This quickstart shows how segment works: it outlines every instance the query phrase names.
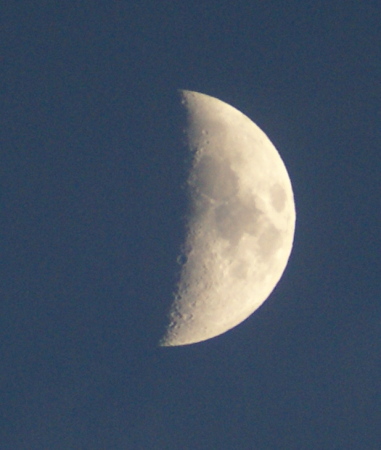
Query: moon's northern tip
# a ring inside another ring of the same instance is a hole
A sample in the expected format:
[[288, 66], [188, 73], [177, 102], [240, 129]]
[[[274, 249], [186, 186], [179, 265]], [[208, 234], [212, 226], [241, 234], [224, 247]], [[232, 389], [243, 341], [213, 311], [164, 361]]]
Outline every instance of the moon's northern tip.
[[187, 181], [190, 201], [190, 211], [183, 257], [184, 262], [169, 316], [169, 324], [160, 346], [175, 346], [191, 344], [209, 339], [223, 333], [239, 324], [254, 312], [268, 297], [280, 279], [287, 264], [292, 247], [295, 225], [295, 208], [291, 183], [285, 166], [278, 152], [265, 133], [246, 116], [230, 105], [207, 95], [181, 89], [182, 102], [187, 111], [187, 143], [192, 156], [192, 162]]

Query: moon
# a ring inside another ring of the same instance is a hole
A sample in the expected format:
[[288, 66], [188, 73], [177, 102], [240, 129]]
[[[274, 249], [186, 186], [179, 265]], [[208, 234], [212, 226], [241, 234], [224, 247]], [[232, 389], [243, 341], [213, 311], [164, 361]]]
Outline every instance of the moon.
[[285, 270], [292, 248], [295, 226], [295, 205], [291, 183], [285, 166], [277, 150], [263, 131], [245, 115], [225, 102], [201, 93], [185, 90], [180, 92], [187, 115], [186, 137], [192, 160], [187, 182], [189, 198], [189, 216], [187, 220], [186, 238], [181, 257], [182, 265], [179, 280], [169, 314], [168, 327], [159, 345], [164, 346], [178, 346], [196, 343], [215, 337], [238, 325], [259, 308], [272, 292]]

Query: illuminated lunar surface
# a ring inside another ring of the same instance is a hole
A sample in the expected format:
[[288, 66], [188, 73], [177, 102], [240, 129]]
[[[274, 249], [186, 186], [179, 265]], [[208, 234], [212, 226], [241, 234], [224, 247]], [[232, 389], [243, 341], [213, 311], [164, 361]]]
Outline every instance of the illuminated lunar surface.
[[292, 247], [295, 224], [295, 209], [292, 188], [287, 171], [278, 152], [263, 131], [241, 112], [218, 99], [199, 93], [188, 91], [181, 91], [188, 118], [187, 125], [187, 136], [189, 148], [193, 158], [188, 180], [190, 208], [181, 274], [170, 313], [168, 327], [160, 345], [165, 346], [177, 346], [195, 343], [215, 337], [238, 325], [256, 310], [268, 297], [280, 279], [287, 264]]

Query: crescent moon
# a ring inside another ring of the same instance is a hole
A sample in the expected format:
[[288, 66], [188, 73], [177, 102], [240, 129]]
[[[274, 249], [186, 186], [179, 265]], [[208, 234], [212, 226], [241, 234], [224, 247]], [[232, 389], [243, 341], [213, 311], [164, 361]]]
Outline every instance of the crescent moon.
[[187, 182], [190, 205], [190, 212], [187, 225], [187, 235], [181, 259], [183, 263], [180, 278], [169, 315], [169, 324], [160, 345], [165, 346], [187, 345], [207, 340], [223, 333], [239, 324], [254, 312], [268, 297], [282, 276], [291, 252], [295, 227], [295, 205], [291, 183], [285, 166], [277, 150], [263, 131], [246, 116], [233, 107], [211, 96], [191, 91], [181, 91], [183, 104], [187, 113], [187, 141], [192, 157], [192, 163]]

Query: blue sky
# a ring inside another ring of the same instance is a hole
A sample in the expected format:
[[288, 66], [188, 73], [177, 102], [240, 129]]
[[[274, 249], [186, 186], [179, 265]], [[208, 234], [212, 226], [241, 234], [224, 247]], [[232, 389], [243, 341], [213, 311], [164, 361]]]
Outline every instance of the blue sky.
[[[381, 446], [380, 340], [381, 336], [380, 269], [380, 85], [380, 4], [374, 1], [271, 1], [263, 2], [135, 2], [10, 2], [2, 7], [1, 218], [1, 365], [0, 448], [5, 449], [285, 449], [373, 449]], [[282, 280], [263, 306], [243, 324], [218, 338], [193, 346], [165, 349], [157, 347], [179, 268], [176, 261], [184, 235], [185, 194], [183, 188], [187, 157], [181, 146], [181, 114], [176, 89], [189, 89], [212, 95], [240, 109], [269, 135], [287, 166], [294, 189], [297, 217], [294, 249]]]

